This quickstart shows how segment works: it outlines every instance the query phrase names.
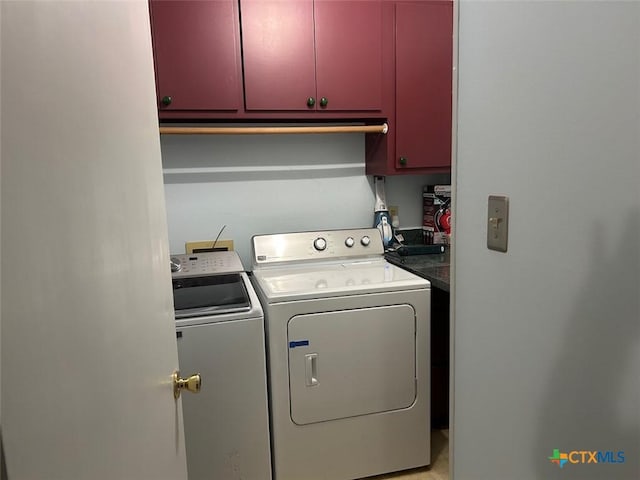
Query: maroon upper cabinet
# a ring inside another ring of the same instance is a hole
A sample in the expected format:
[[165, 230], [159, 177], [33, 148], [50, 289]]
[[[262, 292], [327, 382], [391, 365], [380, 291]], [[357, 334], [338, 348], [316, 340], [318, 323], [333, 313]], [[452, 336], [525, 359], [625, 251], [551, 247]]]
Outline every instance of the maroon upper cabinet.
[[242, 89], [238, 8], [236, 0], [203, 1], [199, 0], [150, 0], [150, 10], [158, 102], [161, 118], [163, 111], [219, 111], [234, 112], [242, 109]]
[[332, 0], [241, 0], [242, 42], [244, 70], [245, 108], [249, 111], [307, 111], [326, 112], [380, 111], [382, 107], [381, 93], [382, 71], [382, 41], [379, 34], [382, 21], [381, 0], [336, 1]]
[[396, 116], [395, 125], [396, 131], [395, 168], [402, 169], [429, 168], [449, 168], [451, 164], [452, 82], [452, 65], [453, 43], [452, 37], [453, 15], [452, 1], [422, 1], [418, 2], [397, 2], [396, 7]]
[[392, 113], [388, 116], [390, 127], [389, 133], [385, 136], [366, 134], [366, 174], [373, 175], [418, 174], [450, 171], [451, 164], [453, 37], [453, 0], [400, 0], [384, 2], [382, 34], [386, 53], [390, 43], [394, 67], [390, 81], [386, 81], [387, 73], [383, 78], [383, 109]]
[[244, 70], [245, 102], [247, 110], [294, 110], [307, 109], [307, 99], [316, 97], [315, 80], [315, 64], [313, 0], [277, 1], [251, 0], [241, 0], [242, 43]]
[[351, 1], [315, 0], [316, 77], [317, 83], [317, 95], [322, 106], [322, 98], [328, 99], [326, 110], [376, 111], [382, 109], [382, 39], [381, 35], [382, 23], [382, 6], [380, 1]]

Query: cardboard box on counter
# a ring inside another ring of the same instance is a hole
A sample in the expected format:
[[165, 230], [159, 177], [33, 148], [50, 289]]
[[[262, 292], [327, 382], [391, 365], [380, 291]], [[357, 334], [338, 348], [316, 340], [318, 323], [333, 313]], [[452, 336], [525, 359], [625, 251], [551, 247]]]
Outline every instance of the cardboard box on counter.
[[425, 244], [451, 244], [451, 185], [428, 185], [423, 188], [423, 235]]

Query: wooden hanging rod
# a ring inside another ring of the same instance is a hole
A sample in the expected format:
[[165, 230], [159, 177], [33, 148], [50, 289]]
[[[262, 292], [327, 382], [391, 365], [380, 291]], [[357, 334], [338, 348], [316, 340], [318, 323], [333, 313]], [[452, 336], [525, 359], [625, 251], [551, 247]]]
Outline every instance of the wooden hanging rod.
[[385, 123], [381, 125], [343, 126], [301, 126], [279, 127], [160, 127], [160, 134], [185, 135], [216, 135], [218, 134], [231, 135], [276, 134], [310, 134], [333, 133], [379, 133], [386, 134], [389, 126]]

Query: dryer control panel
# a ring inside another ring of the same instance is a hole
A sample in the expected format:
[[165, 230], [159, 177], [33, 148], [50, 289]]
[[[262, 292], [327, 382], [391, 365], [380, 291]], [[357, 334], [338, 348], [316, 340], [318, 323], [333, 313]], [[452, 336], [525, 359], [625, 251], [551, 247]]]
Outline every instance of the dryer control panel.
[[323, 260], [353, 259], [371, 257], [382, 257], [384, 253], [382, 238], [379, 230], [375, 228], [365, 229], [331, 230], [277, 234], [261, 235], [252, 237], [253, 255], [253, 267], [264, 265]]

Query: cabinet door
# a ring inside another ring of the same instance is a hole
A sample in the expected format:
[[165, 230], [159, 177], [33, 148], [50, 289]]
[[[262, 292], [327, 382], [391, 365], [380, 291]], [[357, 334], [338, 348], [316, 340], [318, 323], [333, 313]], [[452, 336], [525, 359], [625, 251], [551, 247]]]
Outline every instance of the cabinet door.
[[[344, 111], [372, 111], [381, 110], [382, 101], [382, 5], [380, 0], [339, 1], [331, 0], [315, 0], [316, 71], [318, 104], [319, 110]], [[320, 100], [323, 98], [327, 99], [326, 107]]]
[[316, 97], [315, 76], [313, 0], [305, 0], [267, 1], [263, 0], [241, 0], [241, 13], [245, 94], [245, 105], [247, 110], [313, 110], [315, 105], [307, 106], [307, 99]]
[[[236, 111], [241, 108], [242, 97], [237, 3], [233, 0], [199, 1], [195, 0], [150, 0], [150, 8], [159, 110], [183, 110]], [[170, 97], [171, 101], [168, 105], [162, 102], [164, 97]]]
[[451, 162], [452, 82], [452, 34], [453, 16], [452, 1], [426, 1], [422, 2], [397, 2], [396, 8], [396, 168], [418, 168], [449, 167]]

